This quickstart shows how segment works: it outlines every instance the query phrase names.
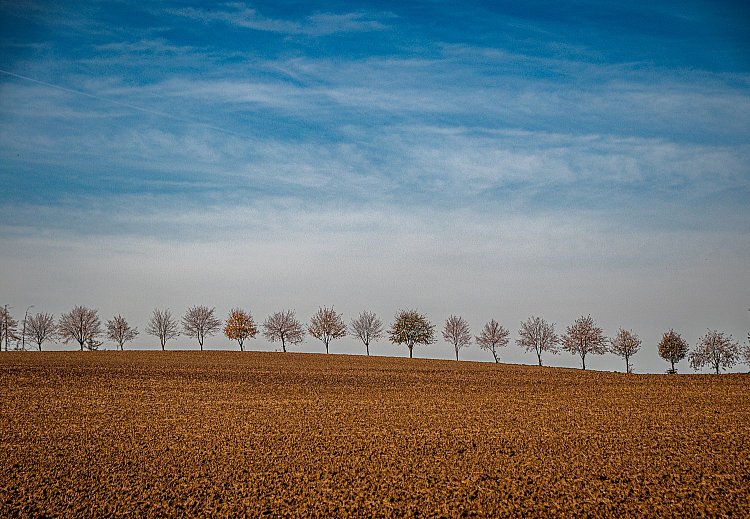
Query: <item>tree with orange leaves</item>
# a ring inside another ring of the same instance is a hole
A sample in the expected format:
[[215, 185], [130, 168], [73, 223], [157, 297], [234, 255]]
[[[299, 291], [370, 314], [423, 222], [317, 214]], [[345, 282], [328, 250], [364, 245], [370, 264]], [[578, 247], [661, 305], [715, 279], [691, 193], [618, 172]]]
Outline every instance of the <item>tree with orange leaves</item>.
[[231, 340], [236, 340], [240, 347], [241, 351], [244, 351], [244, 341], [249, 338], [254, 338], [258, 332], [257, 326], [253, 319], [251, 313], [238, 308], [231, 309], [230, 315], [226, 322], [224, 329], [225, 336]]

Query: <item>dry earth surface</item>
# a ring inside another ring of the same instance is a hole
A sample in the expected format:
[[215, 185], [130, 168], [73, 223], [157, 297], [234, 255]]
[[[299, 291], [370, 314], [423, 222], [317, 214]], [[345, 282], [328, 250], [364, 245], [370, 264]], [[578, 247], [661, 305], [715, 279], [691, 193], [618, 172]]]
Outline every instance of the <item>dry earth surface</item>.
[[133, 352], [0, 353], [0, 516], [259, 516], [434, 516], [563, 515], [648, 516], [750, 515], [750, 375], [634, 375], [512, 365], [395, 358], [300, 354], [211, 352]]

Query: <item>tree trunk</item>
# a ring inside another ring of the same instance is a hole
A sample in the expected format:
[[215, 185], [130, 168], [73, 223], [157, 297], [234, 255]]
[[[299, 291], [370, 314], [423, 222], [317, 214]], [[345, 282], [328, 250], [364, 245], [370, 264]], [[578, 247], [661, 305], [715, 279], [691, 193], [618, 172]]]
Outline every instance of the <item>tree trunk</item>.
[[459, 359], [459, 349], [457, 348], [455, 348], [456, 358], [457, 362]]
[[83, 347], [84, 343], [83, 341], [79, 341], [80, 347], [80, 351], [83, 351], [84, 349]]
[[203, 351], [203, 337], [199, 335], [198, 340], [199, 340], [200, 350], [201, 351]]
[[585, 361], [585, 355], [583, 355], [581, 356], [582, 360], [582, 369], [585, 370], [586, 370]]
[[25, 347], [26, 327], [26, 323], [29, 309], [27, 309], [24, 318], [22, 330], [22, 351], [25, 351]]
[[39, 350], [41, 353], [42, 349], [42, 346], [41, 341], [40, 343], [38, 343]]
[[163, 340], [162, 339], [161, 344], [162, 351], [165, 351], [165, 341]]
[[629, 358], [626, 354], [625, 358], [626, 362], [626, 373], [630, 373], [629, 360]]
[[718, 363], [716, 364], [715, 365], [715, 372], [717, 375], [720, 374], [720, 367]]
[[326, 349], [326, 354], [330, 353], [329, 352], [329, 346], [328, 342], [324, 342]]
[[285, 354], [286, 350], [285, 346], [285, 342], [282, 336], [282, 350]]
[[537, 352], [538, 360], [538, 365], [541, 366], [542, 366], [541, 353], [539, 352]]
[[409, 350], [410, 358], [413, 358], [413, 346], [409, 346]]
[[675, 372], [674, 361], [674, 359], [670, 359], [671, 365], [671, 371], [674, 372]]
[[499, 360], [497, 355], [495, 351], [493, 349], [493, 356], [495, 360], [496, 363], [499, 363]]
[[369, 353], [369, 343], [365, 343], [366, 347], [366, 350], [367, 356], [371, 355]]
[[243, 342], [244, 341], [240, 340], [238, 342], [242, 353], [244, 351]]

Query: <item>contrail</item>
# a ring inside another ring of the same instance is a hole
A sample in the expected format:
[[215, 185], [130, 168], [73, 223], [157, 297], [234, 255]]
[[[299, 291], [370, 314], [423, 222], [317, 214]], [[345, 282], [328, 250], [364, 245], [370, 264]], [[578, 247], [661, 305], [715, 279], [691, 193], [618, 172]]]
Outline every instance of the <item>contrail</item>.
[[217, 127], [193, 118], [183, 117], [160, 111], [150, 109], [129, 103], [119, 101], [78, 90], [47, 82], [0, 69], [0, 73], [55, 89], [79, 95], [120, 106], [145, 113], [164, 117], [178, 121], [187, 123], [200, 125], [216, 131], [236, 136], [246, 138], [246, 136], [228, 129]]

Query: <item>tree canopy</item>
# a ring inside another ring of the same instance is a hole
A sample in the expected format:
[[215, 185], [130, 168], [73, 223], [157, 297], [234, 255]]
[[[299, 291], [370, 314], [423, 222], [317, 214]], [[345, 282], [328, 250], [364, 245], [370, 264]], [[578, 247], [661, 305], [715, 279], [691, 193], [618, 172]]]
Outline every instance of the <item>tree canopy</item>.
[[580, 317], [571, 325], [567, 328], [566, 333], [562, 338], [562, 348], [573, 354], [580, 356], [582, 363], [582, 370], [586, 369], [585, 359], [588, 354], [596, 354], [600, 355], [606, 353], [607, 349], [607, 340], [603, 333], [602, 329], [596, 325], [592, 317], [590, 315]]
[[235, 308], [230, 311], [230, 315], [226, 322], [224, 329], [224, 333], [227, 338], [238, 342], [241, 351], [244, 351], [244, 341], [249, 338], [254, 338], [258, 332], [258, 328], [252, 317], [251, 313], [238, 308]]
[[670, 373], [676, 373], [675, 364], [684, 359], [688, 352], [688, 344], [683, 338], [672, 329], [668, 330], [670, 331], [664, 333], [661, 340], [658, 345], [658, 351], [660, 356], [671, 364]]
[[493, 319], [490, 322], [486, 323], [482, 330], [480, 335], [475, 338], [476, 342], [481, 349], [491, 352], [497, 364], [499, 361], [497, 347], [504, 347], [508, 345], [510, 332]]
[[409, 356], [413, 359], [413, 349], [415, 345], [427, 345], [435, 343], [435, 327], [425, 316], [414, 310], [401, 310], [395, 315], [393, 323], [388, 331], [389, 340], [395, 344], [405, 344], [409, 350]]
[[338, 313], [332, 308], [323, 307], [318, 309], [311, 319], [308, 328], [308, 333], [323, 342], [327, 353], [329, 353], [329, 345], [331, 340], [341, 338], [347, 335], [347, 330], [342, 315]]
[[705, 366], [709, 366], [714, 370], [716, 374], [720, 373], [721, 369], [728, 369], [734, 366], [740, 359], [740, 346], [732, 337], [716, 330], [709, 330], [700, 340], [694, 351], [689, 354], [689, 361], [690, 365], [693, 369], [697, 370]]

